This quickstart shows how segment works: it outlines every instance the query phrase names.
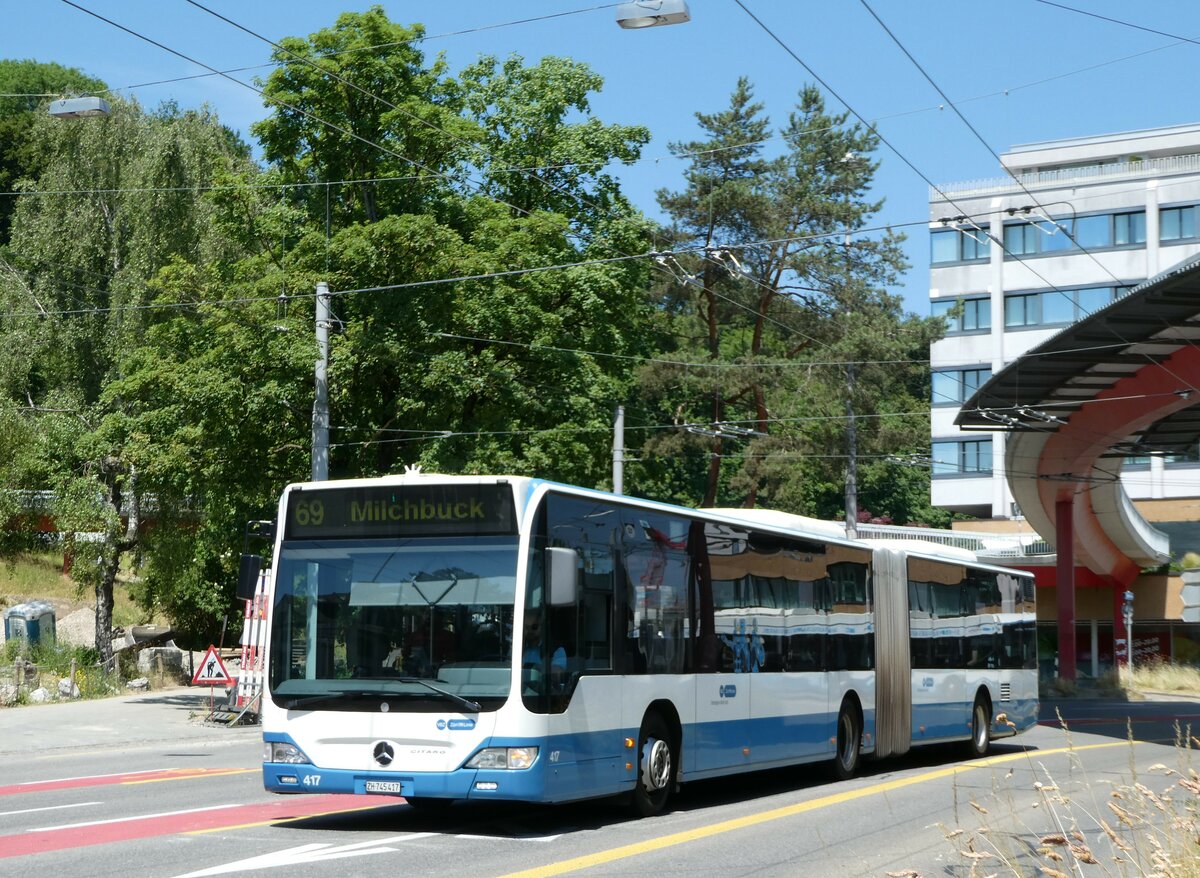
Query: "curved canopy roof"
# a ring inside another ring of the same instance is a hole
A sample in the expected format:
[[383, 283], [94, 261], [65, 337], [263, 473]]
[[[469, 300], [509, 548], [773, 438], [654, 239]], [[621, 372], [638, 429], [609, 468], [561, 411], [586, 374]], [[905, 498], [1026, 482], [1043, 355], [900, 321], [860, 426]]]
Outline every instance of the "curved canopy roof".
[[1133, 289], [1129, 294], [1063, 330], [998, 372], [965, 404], [956, 421], [960, 428], [1011, 432], [1005, 451], [1006, 474], [1013, 494], [1030, 524], [1053, 543], [1056, 508], [1064, 501], [1071, 501], [1078, 561], [1099, 574], [1130, 581], [1140, 567], [1161, 564], [1170, 556], [1167, 537], [1140, 517], [1118, 481], [1124, 457], [1154, 453], [1179, 453], [1196, 446], [1200, 433], [1200, 319], [1200, 260], [1197, 256]]

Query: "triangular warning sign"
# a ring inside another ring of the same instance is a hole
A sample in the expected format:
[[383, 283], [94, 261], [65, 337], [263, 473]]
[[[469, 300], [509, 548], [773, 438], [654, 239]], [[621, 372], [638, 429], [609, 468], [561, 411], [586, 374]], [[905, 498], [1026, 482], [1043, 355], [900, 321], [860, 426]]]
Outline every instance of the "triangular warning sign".
[[232, 685], [234, 681], [223, 662], [215, 646], [210, 645], [196, 669], [191, 683], [195, 684], [218, 685]]

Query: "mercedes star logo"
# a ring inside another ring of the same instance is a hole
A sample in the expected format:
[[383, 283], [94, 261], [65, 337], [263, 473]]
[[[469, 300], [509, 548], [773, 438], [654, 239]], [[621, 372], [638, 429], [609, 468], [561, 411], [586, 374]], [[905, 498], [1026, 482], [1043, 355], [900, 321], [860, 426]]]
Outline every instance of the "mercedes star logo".
[[387, 741], [380, 741], [374, 746], [373, 755], [377, 763], [384, 767], [391, 764], [394, 758], [394, 749]]

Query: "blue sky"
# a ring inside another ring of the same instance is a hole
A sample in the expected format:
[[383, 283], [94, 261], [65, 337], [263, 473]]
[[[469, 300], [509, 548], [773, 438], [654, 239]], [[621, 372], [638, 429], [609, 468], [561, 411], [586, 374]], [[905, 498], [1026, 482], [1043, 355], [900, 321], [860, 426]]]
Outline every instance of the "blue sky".
[[[444, 53], [455, 72], [483, 53], [536, 59], [557, 54], [587, 62], [606, 79], [603, 92], [593, 100], [593, 112], [604, 121], [646, 125], [654, 135], [639, 164], [616, 169], [634, 203], [658, 217], [654, 192], [680, 186], [684, 163], [669, 156], [668, 143], [697, 137], [694, 113], [721, 110], [740, 75], [748, 76], [772, 120], [783, 123], [801, 86], [814, 80], [797, 57], [895, 147], [881, 146], [874, 194], [887, 200], [879, 221], [907, 227], [910, 270], [901, 288], [908, 309], [927, 314], [928, 242], [922, 223], [928, 215], [928, 179], [938, 184], [1001, 175], [995, 155], [1016, 144], [1200, 121], [1194, 71], [1200, 66], [1200, 37], [1200, 5], [1192, 0], [1157, 0], [1142, 4], [1104, 0], [1062, 0], [1092, 16], [1034, 0], [987, 4], [932, 0], [866, 0], [876, 14], [983, 137], [981, 143], [859, 0], [689, 0], [693, 21], [684, 25], [633, 32], [617, 28], [613, 6], [593, 0], [526, 0], [504, 3], [473, 0], [382, 2], [392, 20], [427, 26], [426, 54]], [[52, 61], [80, 68], [118, 88], [208, 72], [57, 0], [5, 4], [0, 57]], [[271, 47], [182, 0], [74, 0], [82, 6], [205, 64], [224, 69], [267, 63]], [[340, 11], [365, 9], [368, 4], [353, 2], [202, 0], [205, 6], [268, 38], [303, 35], [331, 25]], [[211, 105], [226, 124], [243, 132], [265, 113], [256, 93], [222, 77], [210, 76], [127, 90], [149, 108], [168, 98], [184, 106]], [[247, 81], [265, 68], [230, 75]], [[830, 110], [844, 106], [827, 92]]]

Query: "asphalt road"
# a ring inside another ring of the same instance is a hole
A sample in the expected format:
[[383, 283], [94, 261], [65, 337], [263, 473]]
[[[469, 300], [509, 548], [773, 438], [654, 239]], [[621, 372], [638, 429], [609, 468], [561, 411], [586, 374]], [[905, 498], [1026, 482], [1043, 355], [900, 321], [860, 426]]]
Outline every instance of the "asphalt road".
[[[1176, 746], [1177, 724], [1200, 726], [1200, 705], [1189, 701], [1119, 702], [1082, 700], [1043, 705], [1044, 725], [1014, 741], [999, 742], [988, 759], [963, 762], [952, 748], [920, 749], [901, 759], [865, 763], [859, 778], [838, 784], [823, 767], [810, 766], [688, 785], [667, 815], [635, 821], [613, 802], [589, 802], [566, 806], [456, 806], [441, 814], [421, 814], [399, 800], [332, 796], [271, 797], [261, 789], [259, 733], [255, 727], [229, 729], [198, 724], [205, 693], [182, 689], [139, 697], [0, 710], [0, 875], [160, 876], [253, 875], [272, 876], [443, 875], [449, 872], [486, 876], [600, 876], [709, 874], [747, 876], [968, 875], [975, 860], [982, 874], [1038, 874], [1038, 848], [1046, 834], [1076, 826], [1087, 847], [1111, 873], [1122, 874], [1111, 858], [1119, 853], [1098, 822], [1103, 818], [1135, 853], [1152, 829], [1137, 822], [1133, 775], [1156, 795], [1173, 789], [1177, 808], [1185, 800], [1175, 774], [1191, 754]], [[1120, 801], [1131, 821], [1123, 825], [1107, 804]]]

